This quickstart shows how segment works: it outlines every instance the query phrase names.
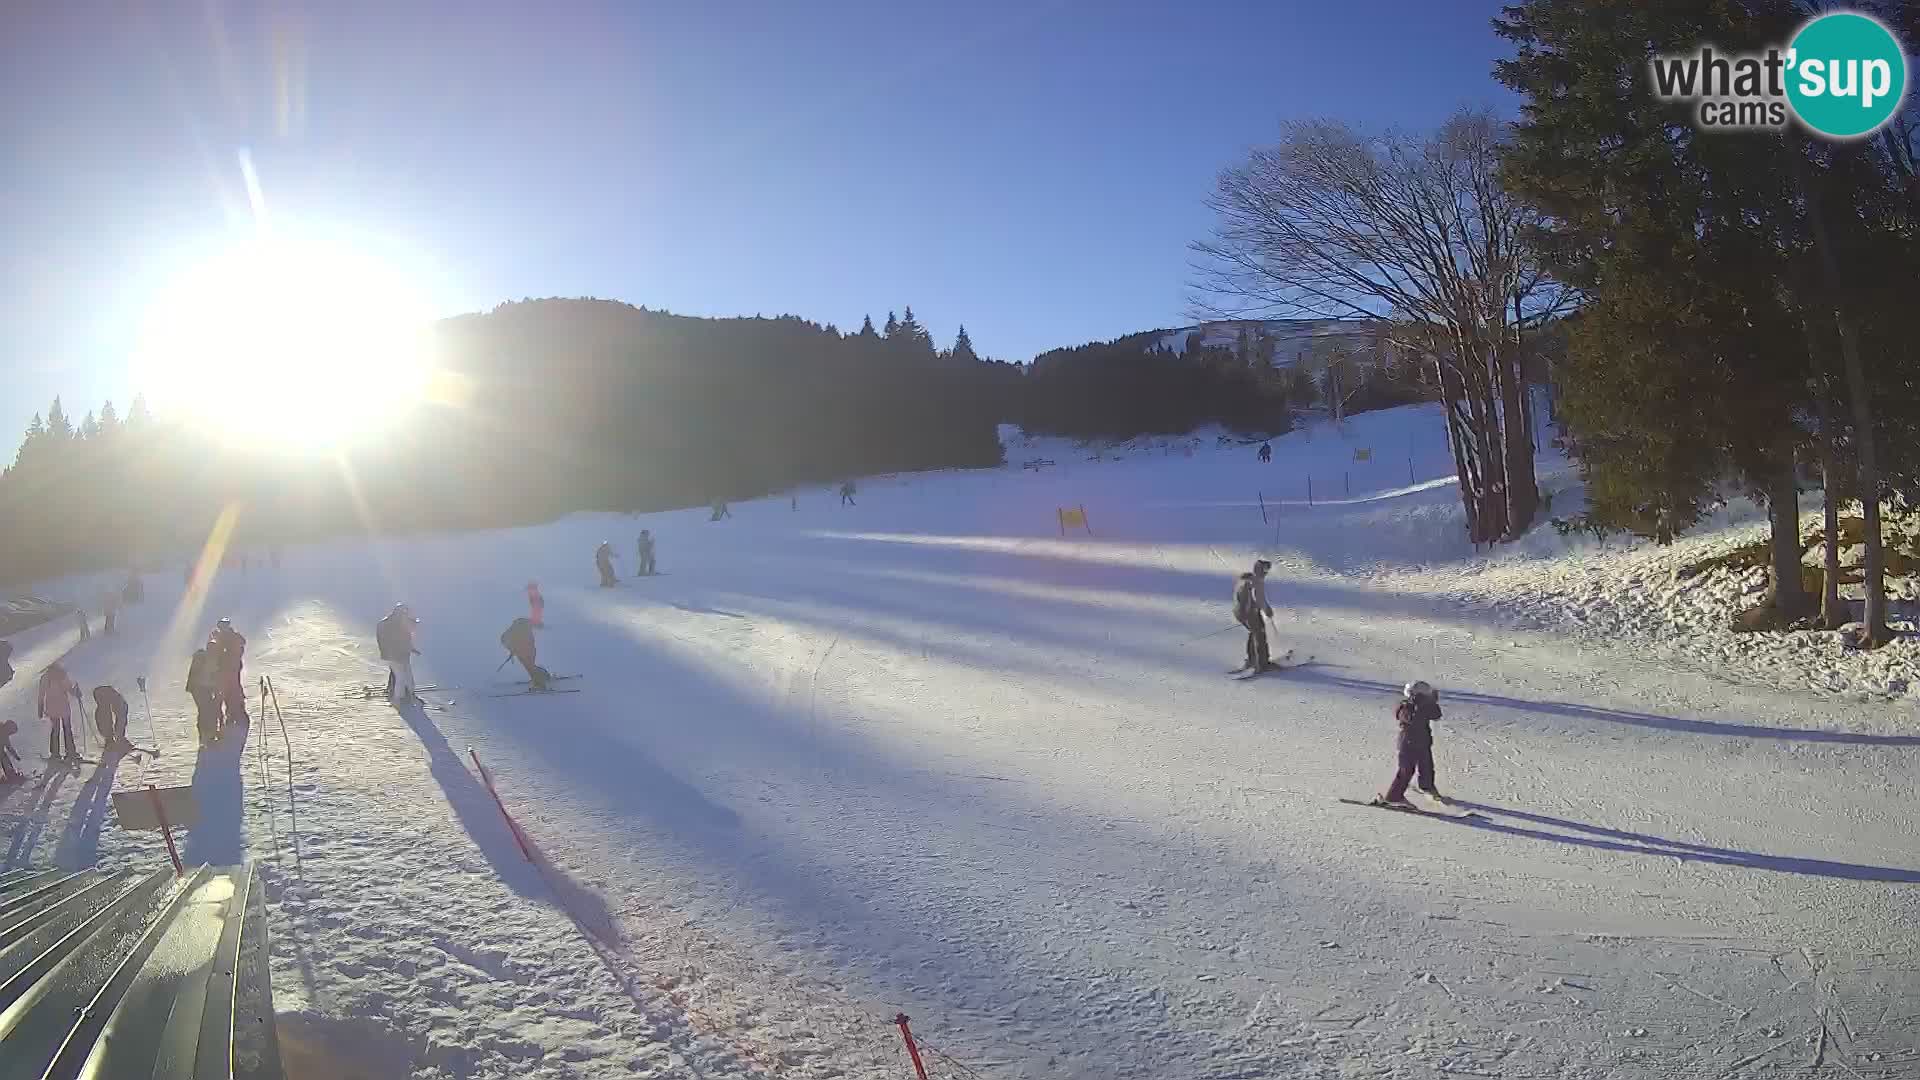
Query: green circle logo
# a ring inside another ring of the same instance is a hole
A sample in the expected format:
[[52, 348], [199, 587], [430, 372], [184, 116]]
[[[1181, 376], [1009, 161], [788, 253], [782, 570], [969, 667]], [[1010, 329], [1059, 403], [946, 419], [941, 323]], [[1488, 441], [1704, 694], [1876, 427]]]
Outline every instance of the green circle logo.
[[1835, 138], [1851, 138], [1870, 134], [1886, 123], [1902, 104], [1906, 87], [1907, 63], [1901, 43], [1887, 27], [1875, 19], [1855, 12], [1834, 12], [1807, 21], [1790, 44], [1789, 68], [1786, 91], [1790, 106], [1802, 122], [1817, 133]]

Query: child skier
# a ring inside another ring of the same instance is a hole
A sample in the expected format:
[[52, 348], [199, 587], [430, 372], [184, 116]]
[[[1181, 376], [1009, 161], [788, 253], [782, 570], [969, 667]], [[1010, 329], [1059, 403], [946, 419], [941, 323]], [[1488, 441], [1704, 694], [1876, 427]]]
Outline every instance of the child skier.
[[1383, 804], [1400, 807], [1410, 806], [1406, 799], [1406, 789], [1417, 773], [1419, 789], [1436, 799], [1442, 799], [1436, 783], [1432, 747], [1433, 741], [1432, 722], [1441, 717], [1437, 690], [1425, 681], [1413, 681], [1405, 686], [1402, 699], [1395, 708], [1395, 716], [1398, 726], [1396, 738], [1397, 769], [1388, 789], [1378, 799]]
[[650, 576], [656, 573], [655, 560], [655, 542], [649, 530], [642, 529], [637, 540], [637, 575]]
[[537, 649], [531, 623], [527, 618], [516, 618], [500, 636], [500, 642], [512, 657], [520, 662], [528, 675], [531, 691], [544, 691], [548, 689], [550, 673], [537, 664]]

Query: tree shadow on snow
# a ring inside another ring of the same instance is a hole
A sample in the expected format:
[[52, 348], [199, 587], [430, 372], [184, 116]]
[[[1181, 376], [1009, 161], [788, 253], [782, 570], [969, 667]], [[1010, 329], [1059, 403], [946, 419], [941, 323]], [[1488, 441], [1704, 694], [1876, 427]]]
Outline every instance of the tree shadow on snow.
[[[1689, 734], [1775, 739], [1790, 741], [1878, 746], [1920, 746], [1920, 736], [1867, 734], [1816, 729], [1790, 728], [1690, 719], [1565, 702], [1535, 701], [1474, 692], [1449, 690], [1442, 702], [1468, 703], [1523, 712], [1542, 713]], [[1303, 673], [1302, 680], [1371, 693], [1400, 695], [1401, 685], [1316, 672]]]
[[418, 704], [395, 708], [429, 754], [429, 771], [441, 788], [460, 825], [478, 847], [497, 877], [518, 895], [558, 906], [583, 929], [606, 943], [618, 944], [618, 932], [605, 898], [574, 881], [568, 873], [552, 863], [525, 832], [510, 827], [484, 785]]
[[1920, 871], [1789, 856], [1777, 856], [1679, 841], [1482, 803], [1453, 799], [1454, 806], [1524, 820], [1539, 825], [1575, 832], [1552, 832], [1513, 825], [1494, 818], [1450, 819], [1483, 830], [1589, 848], [1679, 859], [1735, 867], [1849, 880], [1920, 884]]

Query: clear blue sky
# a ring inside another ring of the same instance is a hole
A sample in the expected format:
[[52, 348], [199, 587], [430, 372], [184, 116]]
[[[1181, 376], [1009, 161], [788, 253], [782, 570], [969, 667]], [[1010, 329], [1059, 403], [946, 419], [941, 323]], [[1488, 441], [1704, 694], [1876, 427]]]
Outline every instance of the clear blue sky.
[[1499, 0], [1187, 0], [987, 0], [958, 4], [892, 0], [632, 0], [622, 3], [389, 0], [69, 2], [10, 12], [0, 44], [0, 365], [0, 456], [10, 461], [19, 428], [57, 392], [76, 416], [110, 395], [123, 411], [133, 389], [125, 359], [149, 295], [186, 261], [241, 237], [246, 221], [239, 151], [252, 153], [268, 203], [279, 217], [347, 229], [418, 271], [447, 315], [526, 296], [593, 295], [696, 315], [795, 313], [847, 329], [910, 303], [944, 346], [962, 321], [984, 355], [1022, 361], [1047, 348], [1184, 322], [1185, 245], [1209, 227], [1202, 203], [1217, 171], [1295, 117], [1332, 116], [1368, 124], [1431, 125], [1460, 103], [1511, 107], [1489, 73], [1502, 45], [1488, 27]]

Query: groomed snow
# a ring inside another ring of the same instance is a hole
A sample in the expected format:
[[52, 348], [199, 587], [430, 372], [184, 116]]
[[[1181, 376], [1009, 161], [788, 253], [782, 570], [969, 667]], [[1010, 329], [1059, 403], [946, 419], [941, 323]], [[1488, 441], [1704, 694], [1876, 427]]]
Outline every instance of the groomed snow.
[[[1004, 469], [867, 479], [849, 508], [826, 490], [737, 504], [721, 523], [700, 512], [574, 518], [538, 528], [289, 550], [284, 569], [224, 573], [200, 606], [158, 575], [117, 635], [73, 648], [68, 664], [85, 685], [149, 675], [162, 757], [52, 776], [0, 791], [7, 865], [155, 865], [158, 840], [115, 828], [105, 794], [146, 782], [194, 784], [202, 806], [189, 858], [263, 860], [272, 899], [276, 991], [284, 1038], [308, 1075], [452, 1077], [909, 1077], [893, 1013], [934, 1046], [933, 1076], [1118, 1078], [1748, 1076], [1812, 1065], [1875, 1079], [1918, 1075], [1914, 754], [1920, 740], [1907, 703], [1797, 692], [1775, 652], [1729, 653], [1657, 586], [1668, 552], [1566, 545], [1548, 529], [1489, 559], [1466, 544], [1433, 409], [1380, 412], [1276, 439], [1271, 466], [1239, 442], [1142, 440], [1122, 454], [1045, 439], [1011, 447]], [[300, 837], [295, 861], [282, 737], [194, 754], [182, 678], [193, 639], [222, 614], [250, 635], [249, 675], [272, 674], [287, 716]], [[1442, 688], [1436, 752], [1442, 789], [1481, 808], [1481, 821], [1432, 820], [1339, 804], [1387, 781], [1397, 686], [1415, 677]], [[1315, 658], [1300, 669], [1240, 684], [1224, 677], [1243, 646], [1227, 612], [1232, 576], [1262, 553], [1275, 559], [1276, 644]], [[449, 686], [424, 713], [341, 697], [343, 687], [380, 681], [371, 626], [399, 598], [422, 616], [420, 677]], [[533, 578], [548, 597], [541, 658], [581, 693], [492, 699], [500, 633]], [[19, 678], [0, 695], [31, 767], [44, 743], [30, 706], [33, 675], [74, 644], [71, 625], [16, 638]], [[627, 574], [640, 527], [659, 536], [662, 577], [594, 589], [591, 549], [610, 538]], [[482, 758], [549, 869], [528, 866], [465, 755]], [[1054, 509], [1084, 504], [1094, 535], [1059, 536]], [[1737, 516], [1687, 544], [1704, 549], [1754, 530]], [[1663, 615], [1629, 615], [1632, 574]]]

